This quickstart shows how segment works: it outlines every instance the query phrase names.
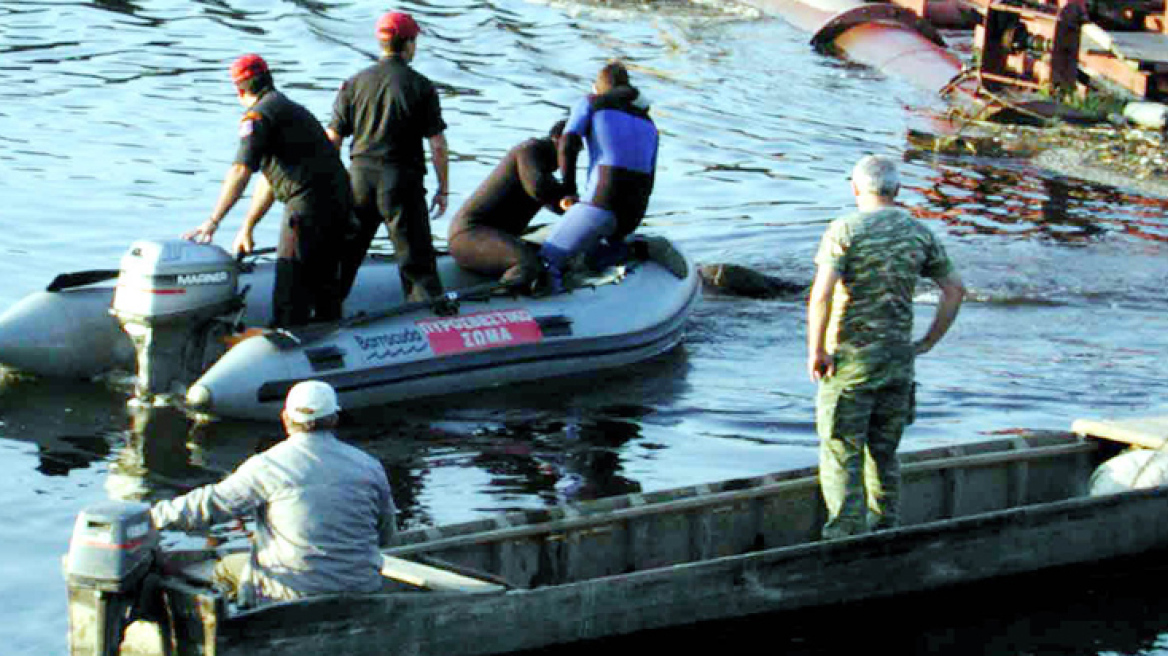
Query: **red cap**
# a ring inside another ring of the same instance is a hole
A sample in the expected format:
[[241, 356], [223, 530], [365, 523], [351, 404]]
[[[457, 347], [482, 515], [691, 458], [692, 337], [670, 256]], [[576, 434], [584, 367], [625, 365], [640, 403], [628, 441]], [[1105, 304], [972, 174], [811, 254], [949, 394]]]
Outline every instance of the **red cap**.
[[258, 55], [254, 54], [247, 54], [234, 61], [230, 68], [231, 77], [233, 82], [238, 84], [254, 77], [257, 75], [268, 72], [268, 67], [264, 59]]
[[389, 12], [380, 17], [376, 25], [376, 33], [379, 40], [387, 41], [394, 35], [409, 39], [413, 39], [421, 32], [420, 28], [411, 16], [405, 13], [397, 12]]

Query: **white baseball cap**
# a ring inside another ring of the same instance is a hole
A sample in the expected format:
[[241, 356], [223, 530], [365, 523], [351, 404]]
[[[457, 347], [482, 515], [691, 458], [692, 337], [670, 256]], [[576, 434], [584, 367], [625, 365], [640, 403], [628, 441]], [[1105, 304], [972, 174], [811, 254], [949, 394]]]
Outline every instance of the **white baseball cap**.
[[326, 417], [337, 413], [340, 409], [335, 391], [331, 385], [318, 380], [310, 380], [296, 384], [289, 392], [286, 398], [285, 411], [290, 419], [297, 422], [305, 423]]

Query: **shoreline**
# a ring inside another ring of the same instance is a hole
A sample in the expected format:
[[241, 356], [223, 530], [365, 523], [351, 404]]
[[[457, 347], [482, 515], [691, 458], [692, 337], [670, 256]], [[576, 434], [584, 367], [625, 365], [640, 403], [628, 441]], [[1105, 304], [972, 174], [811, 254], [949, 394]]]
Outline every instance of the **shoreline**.
[[972, 155], [1024, 160], [1039, 168], [1086, 182], [1104, 185], [1146, 196], [1168, 199], [1168, 156], [1164, 151], [1164, 135], [1160, 131], [1133, 127], [1088, 128], [1065, 125], [1047, 128], [1037, 128], [979, 123], [970, 132], [947, 136], [911, 131], [908, 138], [911, 146], [923, 150], [961, 155]]

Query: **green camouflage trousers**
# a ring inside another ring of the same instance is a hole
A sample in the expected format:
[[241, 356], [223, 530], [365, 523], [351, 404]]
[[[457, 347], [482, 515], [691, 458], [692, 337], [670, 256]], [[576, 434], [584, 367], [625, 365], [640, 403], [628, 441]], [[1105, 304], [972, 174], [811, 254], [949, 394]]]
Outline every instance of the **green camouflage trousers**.
[[914, 411], [914, 387], [911, 377], [876, 383], [870, 380], [858, 383], [846, 370], [837, 370], [836, 375], [820, 383], [817, 400], [817, 430], [820, 440], [819, 474], [821, 491], [828, 511], [828, 518], [822, 530], [823, 538], [844, 537], [897, 526], [899, 522], [900, 473], [897, 451], [905, 426], [912, 422]]

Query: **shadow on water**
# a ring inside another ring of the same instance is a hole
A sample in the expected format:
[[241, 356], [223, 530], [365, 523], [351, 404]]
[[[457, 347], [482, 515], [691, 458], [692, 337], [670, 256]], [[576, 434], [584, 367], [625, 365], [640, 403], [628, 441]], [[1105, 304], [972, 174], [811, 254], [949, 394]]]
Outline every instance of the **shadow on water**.
[[586, 376], [559, 378], [469, 393], [419, 400], [346, 413], [341, 433], [379, 458], [388, 468], [395, 467], [401, 480], [409, 479], [409, 488], [396, 497], [406, 522], [427, 520], [414, 514], [408, 500], [419, 498], [427, 477], [439, 469], [473, 470], [488, 477], [483, 492], [501, 499], [491, 510], [515, 510], [504, 499], [521, 498], [551, 504], [640, 491], [640, 484], [623, 475], [622, 448], [643, 437], [643, 424], [690, 389], [685, 377], [690, 367], [684, 346], [642, 364]]
[[89, 467], [108, 458], [117, 446], [116, 433], [120, 425], [124, 425], [124, 397], [113, 389], [84, 382], [35, 380], [0, 371], [0, 437], [35, 444], [39, 461], [37, 471], [46, 476], [66, 476], [72, 471]]
[[[684, 375], [689, 366], [683, 347], [648, 362], [595, 376], [557, 379], [476, 393], [426, 399], [345, 414], [338, 434], [379, 458], [389, 476], [403, 527], [430, 522], [419, 502], [429, 476], [438, 470], [474, 470], [488, 476], [482, 493], [503, 498], [528, 498], [551, 504], [640, 491], [640, 484], [622, 475], [622, 447], [642, 436], [641, 423], [688, 388]], [[0, 415], [4, 437], [37, 443], [41, 474], [54, 476], [108, 461], [107, 494], [121, 500], [149, 500], [173, 496], [221, 479], [248, 458], [283, 439], [280, 425], [268, 423], [193, 420], [177, 408], [127, 402], [126, 392], [98, 383], [46, 381], [12, 376], [0, 388]]]

